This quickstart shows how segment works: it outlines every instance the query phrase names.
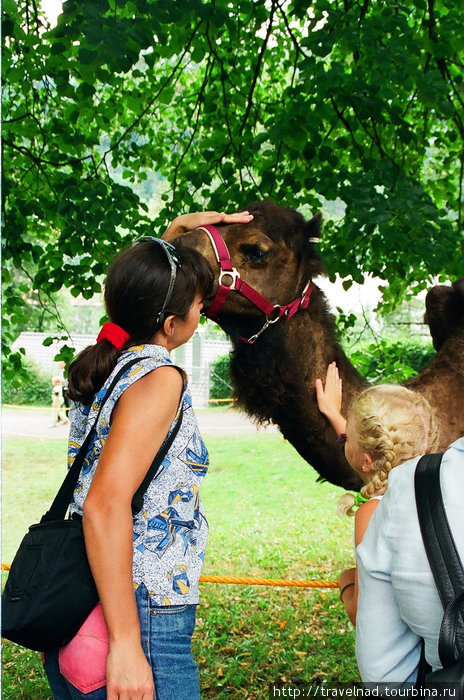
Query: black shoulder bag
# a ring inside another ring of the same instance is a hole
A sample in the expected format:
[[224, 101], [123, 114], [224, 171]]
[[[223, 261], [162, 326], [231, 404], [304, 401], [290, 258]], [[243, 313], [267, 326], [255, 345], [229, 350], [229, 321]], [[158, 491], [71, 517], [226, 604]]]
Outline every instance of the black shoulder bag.
[[444, 613], [439, 636], [439, 655], [443, 668], [433, 672], [422, 654], [419, 670], [419, 687], [442, 690], [446, 686], [454, 691], [453, 698], [464, 699], [464, 570], [446, 517], [440, 485], [440, 476], [441, 454], [424, 455], [417, 464], [415, 475], [416, 504], [421, 532], [427, 556], [443, 607]]
[[[124, 365], [116, 375], [103, 400], [98, 414], [51, 506], [39, 523], [31, 526], [23, 539], [13, 560], [2, 598], [2, 636], [25, 647], [39, 651], [46, 651], [64, 646], [72, 639], [97, 603], [99, 598], [86, 554], [81, 518], [64, 519], [103, 406], [117, 383], [130, 366], [144, 358], [135, 358]], [[144, 494], [175, 438], [181, 425], [183, 415], [181, 410], [177, 422], [168, 438], [161, 446], [139, 488], [132, 498], [132, 511], [134, 515], [142, 508]]]

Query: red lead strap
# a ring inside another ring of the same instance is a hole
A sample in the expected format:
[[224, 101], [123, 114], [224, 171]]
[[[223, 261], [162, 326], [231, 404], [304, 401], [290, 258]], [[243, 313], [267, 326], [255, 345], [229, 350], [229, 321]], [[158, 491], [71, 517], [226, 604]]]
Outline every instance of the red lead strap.
[[[312, 282], [308, 283], [303, 291], [302, 296], [286, 305], [281, 306], [272, 304], [258, 292], [240, 278], [240, 274], [232, 264], [227, 246], [220, 233], [214, 226], [207, 225], [198, 227], [208, 235], [220, 267], [217, 293], [211, 305], [205, 314], [208, 318], [215, 320], [222, 309], [229, 293], [236, 290], [243, 295], [265, 314], [267, 318], [265, 323], [258, 333], [248, 339], [241, 339], [251, 345], [267, 327], [284, 316], [290, 319], [298, 310], [307, 308], [313, 288]], [[225, 284], [223, 279], [230, 280], [230, 284]]]

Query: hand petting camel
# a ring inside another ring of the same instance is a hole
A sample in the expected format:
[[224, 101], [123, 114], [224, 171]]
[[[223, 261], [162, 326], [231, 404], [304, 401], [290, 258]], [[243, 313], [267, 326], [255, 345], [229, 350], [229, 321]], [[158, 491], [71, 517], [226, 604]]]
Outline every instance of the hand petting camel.
[[333, 428], [336, 434], [341, 438], [346, 434], [346, 420], [341, 413], [342, 399], [342, 380], [339, 375], [338, 368], [334, 361], [328, 365], [324, 382], [319, 378], [316, 379], [315, 384], [318, 407], [321, 413], [326, 416]]
[[[222, 223], [212, 227], [206, 221], [196, 230], [164, 234], [169, 240], [198, 249], [209, 262], [216, 276], [214, 297], [205, 300], [204, 308], [206, 315], [213, 309], [215, 319], [232, 340], [231, 372], [236, 398], [246, 412], [262, 423], [270, 422], [278, 425], [283, 435], [319, 474], [321, 478], [346, 488], [359, 488], [363, 482], [350, 467], [335, 440], [330, 422], [318, 411], [315, 381], [324, 375], [329, 364], [335, 362], [343, 383], [342, 414], [346, 415], [347, 407], [367, 383], [348, 360], [337, 339], [335, 323], [324, 294], [314, 280], [325, 271], [316, 247], [321, 232], [321, 216], [317, 214], [307, 222], [297, 211], [266, 201], [247, 206], [246, 210], [254, 219], [244, 223]], [[430, 311], [432, 336], [437, 338], [439, 351], [430, 364], [416, 377], [406, 382], [407, 386], [424, 394], [436, 410], [440, 433], [440, 449], [444, 449], [455, 439], [464, 434], [464, 300], [458, 293], [463, 281], [453, 284], [453, 304], [445, 306], [446, 323], [440, 328], [436, 310]]]

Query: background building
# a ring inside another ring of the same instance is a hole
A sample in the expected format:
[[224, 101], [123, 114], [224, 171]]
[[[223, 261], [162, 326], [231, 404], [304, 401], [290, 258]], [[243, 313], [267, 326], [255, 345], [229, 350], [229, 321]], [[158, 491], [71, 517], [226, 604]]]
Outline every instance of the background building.
[[[183, 367], [189, 376], [192, 397], [195, 408], [206, 408], [208, 403], [210, 388], [210, 368], [213, 361], [231, 351], [232, 344], [227, 340], [205, 338], [204, 327], [200, 326], [188, 343], [174, 350], [171, 355], [173, 362]], [[51, 333], [27, 332], [22, 332], [12, 346], [14, 351], [24, 348], [26, 353], [26, 357], [37, 365], [44, 374], [49, 374], [51, 378], [57, 371], [57, 364], [54, 359], [63, 341], [56, 341], [48, 346], [43, 346], [43, 342]], [[89, 345], [95, 344], [95, 335], [79, 334], [73, 334], [65, 343], [75, 349], [76, 354]]]

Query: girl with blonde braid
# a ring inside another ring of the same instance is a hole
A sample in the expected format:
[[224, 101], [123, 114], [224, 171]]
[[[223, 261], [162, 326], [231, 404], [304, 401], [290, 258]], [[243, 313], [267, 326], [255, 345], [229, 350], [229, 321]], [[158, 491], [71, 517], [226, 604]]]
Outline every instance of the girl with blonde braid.
[[[354, 547], [360, 545], [370, 520], [387, 488], [389, 472], [395, 467], [412, 458], [436, 450], [438, 434], [433, 410], [425, 397], [403, 386], [386, 384], [369, 387], [360, 393], [351, 405], [346, 420], [341, 413], [342, 382], [336, 363], [332, 362], [328, 367], [324, 384], [320, 379], [316, 379], [316, 391], [319, 410], [326, 416], [344, 444], [345, 454], [348, 462], [360, 475], [365, 483], [357, 497], [349, 493], [342, 495], [337, 512], [355, 517]], [[358, 588], [356, 567], [342, 572], [338, 581], [341, 598], [351, 622], [355, 625], [357, 608]]]

